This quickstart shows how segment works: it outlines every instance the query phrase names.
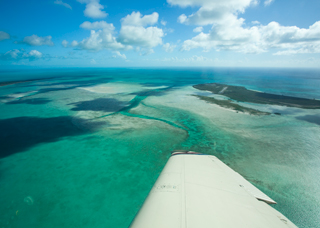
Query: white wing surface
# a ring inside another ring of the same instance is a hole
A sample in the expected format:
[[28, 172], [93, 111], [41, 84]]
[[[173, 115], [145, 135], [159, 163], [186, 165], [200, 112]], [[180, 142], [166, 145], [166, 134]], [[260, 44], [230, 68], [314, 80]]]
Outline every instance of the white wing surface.
[[173, 153], [148, 196], [139, 212], [130, 227], [133, 228], [290, 228], [296, 228], [296, 226], [283, 215], [267, 204], [272, 204], [277, 203], [270, 198], [214, 156], [200, 154], [193, 152], [180, 152]]

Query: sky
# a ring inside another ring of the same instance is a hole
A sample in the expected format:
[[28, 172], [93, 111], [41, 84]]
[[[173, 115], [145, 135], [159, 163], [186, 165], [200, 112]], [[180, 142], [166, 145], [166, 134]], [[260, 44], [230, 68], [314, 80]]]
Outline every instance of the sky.
[[0, 69], [27, 67], [36, 68], [47, 67], [51, 68], [60, 67], [211, 67], [320, 67], [320, 0], [160, 0], [141, 0], [137, 1], [123, 0], [0, 0]]

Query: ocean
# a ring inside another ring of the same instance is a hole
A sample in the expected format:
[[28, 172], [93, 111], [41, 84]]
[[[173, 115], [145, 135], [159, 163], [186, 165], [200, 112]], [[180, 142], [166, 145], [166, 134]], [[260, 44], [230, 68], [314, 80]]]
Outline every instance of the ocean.
[[191, 86], [203, 83], [221, 83], [269, 93], [313, 99], [320, 99], [320, 70], [312, 69], [218, 68], [145, 68], [72, 68], [68, 69], [49, 69], [0, 71], [0, 82], [13, 81], [25, 81], [0, 87], [0, 227], [33, 227], [101, 227], [124, 228], [129, 226], [145, 199], [173, 150], [181, 149], [191, 150], [216, 156], [277, 202], [274, 207], [286, 216], [299, 227], [320, 228], [320, 109], [305, 109], [281, 106], [243, 103], [245, 106], [272, 113], [281, 113], [281, 115], [266, 115], [260, 116], [237, 112], [200, 100], [195, 95], [213, 96], [210, 92], [200, 91]]

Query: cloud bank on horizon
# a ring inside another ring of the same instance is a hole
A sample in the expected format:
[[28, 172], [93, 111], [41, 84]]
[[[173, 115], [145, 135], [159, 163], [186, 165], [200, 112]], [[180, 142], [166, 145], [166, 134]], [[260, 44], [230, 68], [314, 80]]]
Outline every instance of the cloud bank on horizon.
[[[158, 12], [143, 7], [125, 15], [122, 11], [129, 11], [104, 5], [107, 1], [99, 0], [56, 0], [51, 3], [61, 10], [65, 9], [65, 15], [70, 15], [80, 23], [72, 31], [59, 33], [65, 27], [69, 27], [67, 19], [64, 24], [59, 24], [60, 30], [56, 29], [54, 34], [48, 33], [44, 34], [41, 26], [33, 26], [29, 33], [25, 29], [21, 31], [9, 26], [0, 26], [0, 58], [2, 65], [34, 62], [42, 60], [51, 61], [53, 66], [60, 59], [64, 59], [64, 65], [82, 65], [82, 62], [93, 63], [97, 65], [106, 66], [113, 61], [132, 64], [148, 65], [161, 62], [163, 65], [167, 65], [169, 59], [171, 63], [188, 63], [193, 59], [197, 59], [196, 63], [201, 62], [206, 65], [214, 65], [219, 66], [236, 64], [237, 60], [230, 58], [230, 53], [234, 53], [239, 59], [248, 59], [247, 66], [251, 59], [260, 59], [260, 66], [269, 61], [271, 65], [275, 57], [290, 65], [294, 65], [298, 62], [303, 66], [306, 56], [316, 65], [320, 66], [319, 54], [320, 50], [320, 17], [307, 26], [301, 27], [294, 25], [282, 25], [269, 15], [273, 8], [278, 11], [283, 10], [277, 5], [277, 0], [266, 0], [261, 2], [256, 0], [167, 0], [166, 4], [162, 4]], [[257, 9], [266, 12], [263, 16], [252, 13]], [[246, 11], [251, 11], [249, 18], [254, 19], [250, 22], [246, 21]], [[260, 23], [258, 18], [253, 18], [253, 15], [263, 19], [268, 23]], [[39, 49], [24, 50], [30, 47]], [[170, 15], [166, 14], [165, 11], [170, 11]], [[25, 18], [27, 24], [30, 18]], [[38, 28], [39, 34], [34, 30]], [[120, 19], [117, 15], [123, 15]]]
[[[260, 53], [269, 51], [271, 49], [278, 49], [275, 55], [302, 53], [320, 53], [320, 21], [316, 22], [307, 29], [302, 29], [295, 26], [282, 26], [278, 23], [273, 21], [266, 25], [245, 26], [245, 19], [239, 17], [239, 13], [244, 13], [248, 7], [258, 4], [257, 0], [226, 0], [222, 1], [216, 0], [190, 0], [186, 1], [176, 0], [167, 0], [170, 4], [182, 7], [191, 6], [200, 6], [198, 11], [188, 16], [184, 14], [179, 16], [178, 21], [183, 24], [192, 25], [208, 25], [212, 26], [210, 31], [207, 33], [200, 32], [200, 34], [188, 40], [184, 40], [181, 50], [189, 50], [193, 48], [201, 48], [208, 52], [210, 49], [236, 51], [246, 53]], [[266, 0], [263, 4], [270, 5], [272, 1]]]

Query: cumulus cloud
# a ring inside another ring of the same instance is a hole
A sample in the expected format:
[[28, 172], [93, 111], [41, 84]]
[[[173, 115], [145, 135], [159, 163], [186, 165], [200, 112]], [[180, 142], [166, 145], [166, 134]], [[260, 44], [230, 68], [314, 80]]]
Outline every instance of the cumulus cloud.
[[24, 54], [25, 57], [30, 58], [41, 58], [42, 57], [42, 53], [36, 50], [31, 50], [28, 54]]
[[23, 39], [22, 43], [29, 44], [27, 45], [34, 46], [41, 46], [45, 45], [52, 46], [55, 44], [51, 41], [52, 37], [51, 36], [41, 37], [40, 37], [36, 35], [31, 35], [33, 36], [28, 36]]
[[228, 19], [229, 16], [233, 14], [243, 13], [248, 6], [257, 4], [257, 0], [222, 0], [224, 1], [218, 0], [166, 0], [172, 5], [177, 5], [182, 7], [193, 6], [200, 6], [200, 8], [197, 12], [187, 16], [183, 14], [179, 16], [178, 20], [180, 23], [189, 24], [202, 25], [200, 26], [206, 25], [213, 24], [223, 20]]
[[164, 28], [163, 31], [165, 32], [165, 36], [167, 33], [173, 33], [174, 31], [174, 29], [170, 28]]
[[197, 28], [193, 29], [193, 32], [199, 33], [203, 31], [203, 27], [195, 27]]
[[160, 44], [162, 44], [162, 38], [164, 35], [163, 30], [156, 27], [148, 27], [148, 28], [133, 26], [122, 26], [120, 32], [118, 39], [121, 43], [128, 45], [132, 45], [151, 48], [156, 46]]
[[139, 26], [144, 27], [148, 25], [152, 25], [156, 23], [157, 23], [159, 16], [157, 12], [155, 12], [149, 15], [142, 16], [140, 12], [132, 12], [132, 14], [125, 17], [121, 19], [122, 26], [123, 25]]
[[11, 50], [7, 52], [4, 54], [2, 54], [2, 59], [10, 60], [11, 59], [16, 59], [19, 57], [17, 56], [21, 54], [18, 53], [22, 53], [17, 49], [12, 49], [14, 50]]
[[181, 23], [185, 23], [187, 19], [187, 16], [184, 14], [180, 15], [178, 18], [178, 22]]
[[103, 49], [116, 50], [122, 50], [131, 48], [119, 43], [116, 39], [109, 30], [98, 30], [100, 31], [91, 30], [90, 37], [84, 39], [80, 42], [74, 41], [72, 42], [73, 46], [76, 46], [82, 49], [94, 51], [99, 51]]
[[265, 6], [269, 6], [274, 0], [265, 0], [264, 3]]
[[127, 59], [125, 54], [121, 54], [119, 51], [114, 51], [113, 53], [115, 54], [111, 57], [115, 58], [118, 58]]
[[110, 32], [114, 31], [115, 28], [111, 22], [110, 24], [105, 21], [97, 21], [92, 23], [88, 21], [83, 22], [80, 26], [82, 28], [90, 30], [95, 30], [102, 29], [109, 30]]
[[320, 42], [317, 42], [317, 45], [311, 44], [313, 45], [307, 44], [302, 44], [298, 46], [300, 47], [289, 47], [289, 49], [288, 49], [274, 53], [274, 55], [288, 55], [301, 54], [320, 53]]
[[149, 50], [154, 47], [158, 45], [162, 44], [162, 38], [164, 35], [163, 30], [154, 26], [150, 26], [158, 22], [159, 15], [156, 12], [149, 15], [142, 16], [139, 12], [134, 12], [121, 19], [121, 27], [118, 38], [114, 36], [114, 32], [115, 28], [113, 24], [109, 24], [105, 21], [97, 21], [92, 23], [87, 21], [81, 24], [80, 27], [82, 28], [91, 30], [90, 33], [90, 37], [86, 38], [79, 42], [75, 41], [71, 42], [71, 46], [86, 50], [99, 51], [103, 49], [107, 49], [112, 51], [129, 50], [138, 47], [144, 48], [145, 50]]
[[86, 17], [95, 18], [104, 18], [108, 15], [105, 11], [101, 11], [104, 9], [104, 6], [100, 4], [100, 0], [78, 0], [78, 2], [85, 4], [86, 4], [86, 9], [84, 10], [84, 14]]
[[176, 45], [173, 45], [169, 43], [167, 43], [163, 45], [163, 49], [167, 52], [173, 52], [173, 51], [176, 47]]
[[7, 39], [10, 39], [10, 35], [8, 33], [1, 31], [0, 32], [0, 41]]
[[27, 59], [30, 61], [31, 61], [42, 58], [43, 56], [44, 55], [40, 52], [36, 50], [31, 50], [31, 51], [27, 53], [25, 50], [21, 49], [22, 50], [14, 49], [2, 54], [0, 54], [0, 59], [3, 60], [9, 60], [7, 61], [14, 60], [18, 60]]
[[256, 23], [251, 27], [245, 26], [244, 19], [239, 17], [240, 13], [244, 13], [245, 9], [253, 5], [257, 4], [257, 0], [227, 0], [223, 1], [217, 0], [167, 0], [171, 4], [183, 7], [190, 6], [196, 6], [200, 7], [198, 11], [188, 16], [183, 14], [178, 19], [179, 23], [199, 25], [211, 25], [212, 27], [208, 34], [202, 32], [191, 39], [184, 41], [181, 50], [189, 50], [195, 48], [201, 48], [205, 51], [209, 51], [210, 49], [214, 49], [218, 51], [223, 50], [227, 50], [248, 53], [257, 53], [266, 52], [272, 49], [283, 49], [282, 51], [290, 50], [287, 52], [280, 52], [277, 54], [292, 53], [319, 53], [320, 31], [320, 21], [316, 22], [307, 29], [301, 28], [294, 26], [282, 26], [276, 22], [272, 22], [267, 25], [263, 25]]
[[60, 0], [56, 0], [55, 2], [54, 0], [54, 4], [62, 5], [63, 6], [72, 10], [72, 8], [69, 4], [65, 3], [64, 2]]
[[214, 60], [203, 56], [199, 56], [195, 55], [194, 56], [187, 58], [181, 58], [175, 57], [159, 59], [160, 61], [167, 62], [182, 62], [186, 63], [199, 62], [203, 63], [204, 62], [216, 62], [219, 60], [215, 59]]
[[261, 25], [255, 26], [248, 28], [243, 28], [243, 21], [237, 21], [240, 22], [231, 27], [214, 26], [208, 34], [201, 33], [190, 40], [183, 41], [182, 50], [188, 50], [199, 47], [207, 50], [214, 48], [217, 50], [231, 50], [246, 53], [257, 53], [266, 52], [272, 49], [285, 49], [277, 54], [309, 53], [320, 53], [320, 21], [316, 22], [307, 29], [301, 28], [294, 26], [282, 26], [276, 22], [272, 22], [265, 26]]
[[75, 40], [71, 42], [71, 46], [74, 47], [78, 46], [78, 42]]
[[68, 45], [68, 41], [64, 40], [63, 40], [61, 44], [62, 44], [63, 47], [67, 47]]
[[160, 23], [164, 26], [166, 26], [167, 22], [168, 21], [161, 20], [161, 22]]
[[132, 14], [127, 16], [121, 20], [122, 25], [120, 31], [119, 38], [118, 36], [118, 41], [122, 43], [122, 44], [138, 46], [147, 48], [151, 48], [156, 46], [162, 44], [162, 37], [165, 35], [162, 29], [153, 26], [147, 27], [146, 26], [155, 24], [158, 20], [159, 15], [155, 12], [149, 15], [142, 16], [139, 12], [133, 12]]

